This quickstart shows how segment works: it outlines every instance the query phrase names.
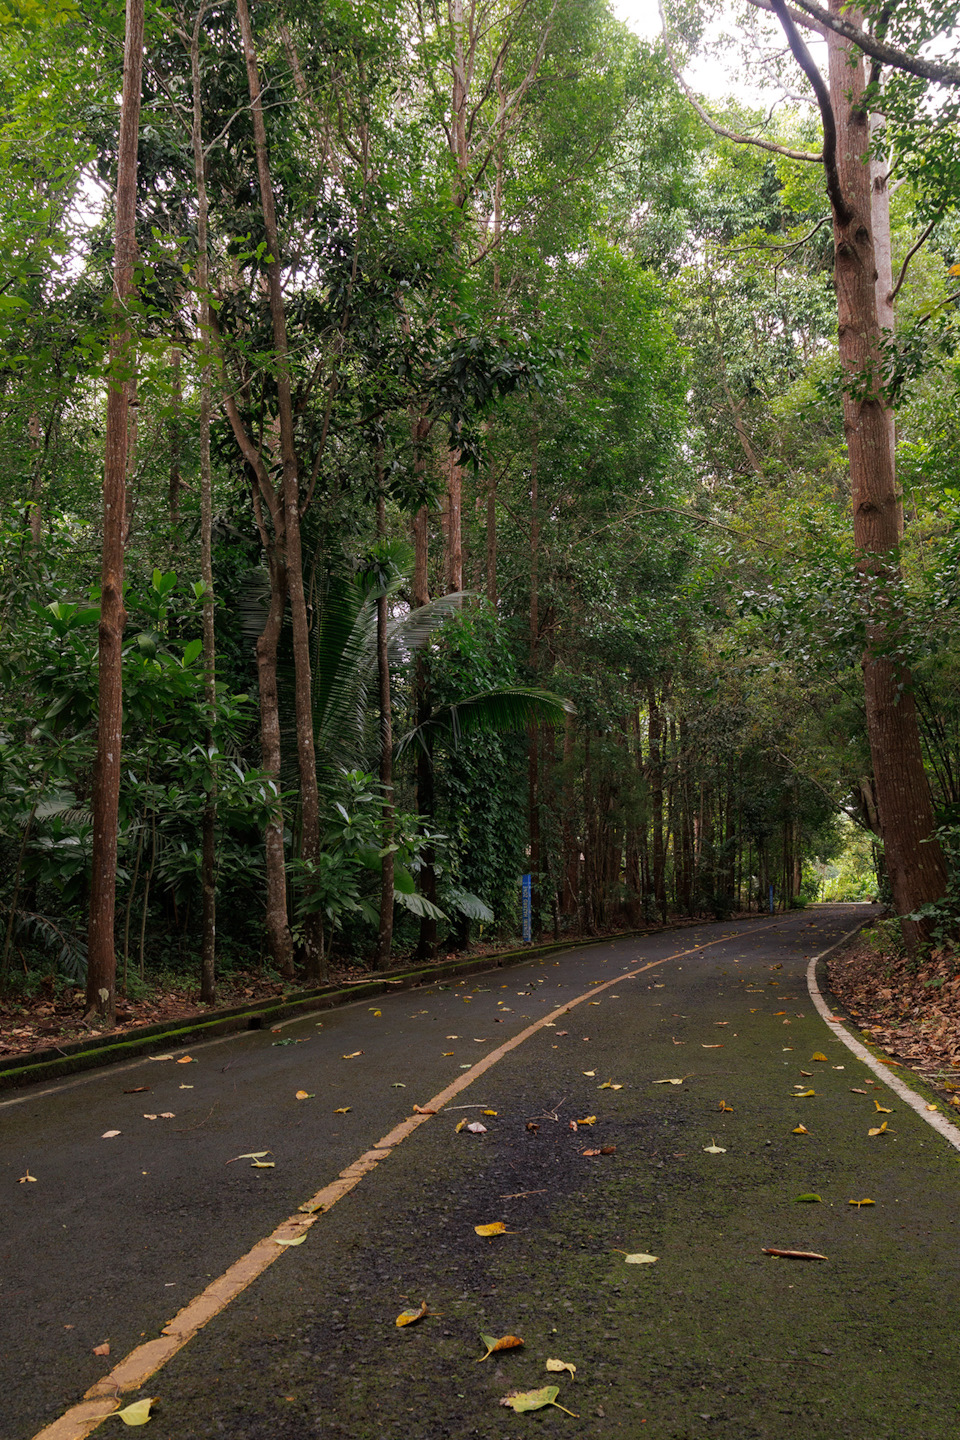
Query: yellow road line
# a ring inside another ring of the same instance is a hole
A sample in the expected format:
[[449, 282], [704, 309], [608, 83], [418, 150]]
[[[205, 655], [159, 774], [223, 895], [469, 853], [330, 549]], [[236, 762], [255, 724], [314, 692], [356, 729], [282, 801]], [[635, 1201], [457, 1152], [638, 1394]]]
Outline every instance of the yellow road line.
[[[419, 1127], [503, 1058], [553, 1021], [607, 989], [665, 963], [742, 936], [725, 935], [622, 973], [574, 998], [498, 1046], [424, 1105], [420, 1113], [409, 1116], [320, 1190], [178, 1312], [157, 1338], [137, 1347], [115, 1365], [110, 1372], [86, 1391], [84, 1399], [34, 1436], [32, 1440], [83, 1440], [121, 1406], [121, 1396], [141, 1387], [203, 1328], [287, 1250], [285, 1242], [298, 1238]], [[751, 933], [781, 922], [775, 921], [751, 927]]]

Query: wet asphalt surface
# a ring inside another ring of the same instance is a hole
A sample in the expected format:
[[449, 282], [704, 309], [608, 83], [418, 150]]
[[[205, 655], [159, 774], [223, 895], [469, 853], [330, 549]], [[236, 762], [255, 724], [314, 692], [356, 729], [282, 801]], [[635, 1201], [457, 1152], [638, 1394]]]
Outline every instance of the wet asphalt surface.
[[[960, 1157], [826, 1030], [806, 994], [805, 962], [852, 928], [863, 908], [837, 905], [763, 922], [715, 924], [607, 944], [349, 1007], [87, 1076], [0, 1102], [0, 1181], [5, 1199], [0, 1255], [0, 1438], [27, 1440], [306, 1199], [464, 1070], [525, 1026], [617, 972], [726, 936], [723, 942], [623, 981], [531, 1037], [414, 1133], [139, 1392], [159, 1397], [150, 1423], [152, 1440], [334, 1440], [515, 1440], [537, 1433], [675, 1440], [952, 1440], [960, 1426], [954, 1321], [960, 1300]], [[501, 1398], [552, 1383], [577, 1420], [555, 1408], [516, 1415]], [[478, 1364], [481, 1334], [522, 1336], [525, 1344]], [[820, 1251], [824, 1263], [771, 1259], [762, 1246]], [[395, 1316], [425, 1300], [434, 1314], [400, 1330]], [[473, 1226], [501, 1220], [512, 1233], [481, 1239]], [[548, 1356], [576, 1364], [576, 1377], [545, 1371]], [[485, 1134], [454, 1133], [461, 1118], [482, 1121]], [[269, 1150], [270, 1170], [233, 1157]], [[628, 1265], [622, 1252], [656, 1254], [656, 1264]], [[108, 1341], [109, 1361], [91, 1352]]]

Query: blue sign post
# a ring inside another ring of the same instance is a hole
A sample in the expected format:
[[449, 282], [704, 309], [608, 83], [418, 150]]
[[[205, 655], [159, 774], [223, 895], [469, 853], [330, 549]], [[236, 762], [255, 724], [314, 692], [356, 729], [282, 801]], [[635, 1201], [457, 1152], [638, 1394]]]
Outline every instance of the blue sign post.
[[771, 883], [769, 886], [769, 913], [774, 914], [774, 887]]
[[522, 876], [522, 936], [524, 943], [532, 942], [532, 875], [528, 873]]

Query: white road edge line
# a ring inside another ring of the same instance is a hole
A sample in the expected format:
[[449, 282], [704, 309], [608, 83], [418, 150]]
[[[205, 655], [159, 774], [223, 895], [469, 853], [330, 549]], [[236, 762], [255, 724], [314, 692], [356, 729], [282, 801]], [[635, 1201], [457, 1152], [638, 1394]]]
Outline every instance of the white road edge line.
[[923, 1100], [871, 1054], [869, 1050], [849, 1033], [840, 1021], [835, 1020], [823, 997], [816, 980], [816, 970], [818, 963], [845, 945], [865, 927], [857, 926], [826, 950], [810, 958], [807, 969], [807, 987], [814, 1005], [831, 1032], [910, 1107], [956, 1149], [960, 1152], [960, 1130], [938, 1112], [929, 1112]]

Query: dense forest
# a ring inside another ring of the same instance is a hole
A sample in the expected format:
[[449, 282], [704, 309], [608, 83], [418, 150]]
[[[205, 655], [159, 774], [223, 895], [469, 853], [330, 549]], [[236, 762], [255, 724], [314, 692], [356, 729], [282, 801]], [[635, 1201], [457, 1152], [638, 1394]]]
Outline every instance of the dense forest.
[[[954, 928], [960, 832], [960, 651], [952, 622], [960, 588], [957, 368], [957, 86], [948, 7], [752, 3], [734, 20], [708, 4], [675, 6], [656, 45], [640, 41], [601, 0], [272, 0], [116, 7], [93, 0], [12, 0], [0, 10], [0, 436], [0, 908], [4, 986], [84, 985], [91, 1014], [169, 974], [189, 974], [212, 1002], [219, 976], [239, 965], [315, 985], [338, 963], [384, 966], [518, 933], [521, 874], [531, 874], [534, 935], [597, 934], [660, 920], [874, 895], [894, 905], [909, 945]], [[704, 100], [684, 76], [714, 50], [752, 81], [747, 99]]]

